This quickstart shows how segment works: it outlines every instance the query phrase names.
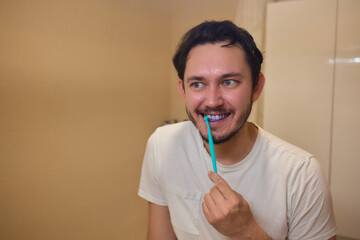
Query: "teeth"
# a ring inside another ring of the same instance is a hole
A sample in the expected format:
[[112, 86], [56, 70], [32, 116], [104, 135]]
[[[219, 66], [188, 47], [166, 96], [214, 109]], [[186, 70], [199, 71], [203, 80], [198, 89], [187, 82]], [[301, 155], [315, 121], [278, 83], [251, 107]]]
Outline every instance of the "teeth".
[[210, 123], [211, 122], [215, 122], [223, 119], [227, 117], [229, 115], [227, 114], [222, 114], [220, 115], [206, 115], [204, 116], [209, 116]]

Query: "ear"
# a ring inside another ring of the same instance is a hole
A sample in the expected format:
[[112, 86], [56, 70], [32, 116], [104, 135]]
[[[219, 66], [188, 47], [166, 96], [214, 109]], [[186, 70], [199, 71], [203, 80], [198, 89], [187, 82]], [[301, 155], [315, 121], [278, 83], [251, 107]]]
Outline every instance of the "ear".
[[257, 84], [253, 90], [252, 100], [253, 102], [257, 101], [260, 96], [264, 86], [265, 82], [265, 78], [263, 74], [263, 73], [260, 72], [259, 76], [259, 80], [258, 80]]
[[178, 88], [180, 93], [184, 100], [185, 100], [186, 96], [184, 87], [183, 80], [179, 79], [178, 84]]

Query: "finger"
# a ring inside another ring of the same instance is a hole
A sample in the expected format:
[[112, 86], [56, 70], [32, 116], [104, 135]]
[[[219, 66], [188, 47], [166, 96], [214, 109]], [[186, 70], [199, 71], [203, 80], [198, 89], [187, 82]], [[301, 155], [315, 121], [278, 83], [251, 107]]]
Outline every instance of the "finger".
[[205, 194], [204, 197], [204, 202], [208, 208], [211, 213], [214, 212], [215, 208], [216, 210], [216, 204], [215, 202], [209, 193], [207, 194]]
[[205, 216], [208, 221], [208, 222], [212, 222], [213, 217], [212, 216], [212, 215], [205, 202], [205, 200], [202, 204], [203, 211]]
[[233, 193], [233, 191], [226, 181], [219, 175], [213, 172], [209, 172], [209, 179], [213, 182], [223, 195], [225, 199], [226, 199], [232, 195]]
[[216, 205], [220, 205], [225, 204], [226, 200], [223, 194], [219, 189], [217, 186], [214, 186], [210, 191], [210, 195], [213, 200], [215, 204]]
[[205, 194], [204, 199], [204, 201], [202, 205], [203, 207], [204, 213], [206, 217], [209, 222], [213, 222], [214, 219], [219, 218], [217, 217], [221, 215], [221, 213], [218, 207], [213, 200], [210, 194]]

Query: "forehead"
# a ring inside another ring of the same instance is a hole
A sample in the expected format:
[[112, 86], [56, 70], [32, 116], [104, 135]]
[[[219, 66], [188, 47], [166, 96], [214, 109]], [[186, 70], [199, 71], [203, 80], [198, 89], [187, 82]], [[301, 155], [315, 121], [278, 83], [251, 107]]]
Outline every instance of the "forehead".
[[213, 74], [217, 72], [221, 73], [230, 72], [239, 72], [244, 73], [250, 70], [249, 65], [247, 63], [244, 51], [240, 45], [236, 45], [224, 46], [228, 42], [222, 42], [218, 43], [209, 43], [193, 47], [190, 51], [188, 57], [185, 70], [185, 76], [196, 74]]

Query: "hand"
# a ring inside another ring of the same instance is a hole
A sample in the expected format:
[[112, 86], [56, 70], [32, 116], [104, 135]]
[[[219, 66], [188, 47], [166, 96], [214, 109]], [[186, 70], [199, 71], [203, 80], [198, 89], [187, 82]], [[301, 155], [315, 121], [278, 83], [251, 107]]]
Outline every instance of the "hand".
[[231, 189], [231, 188], [225, 180], [217, 174], [213, 172], [209, 172], [209, 178], [216, 185], [209, 191], [211, 192], [204, 196], [204, 201], [202, 205], [205, 216], [209, 223], [218, 231], [224, 235], [234, 239], [269, 239], [265, 232], [258, 226], [251, 212], [249, 205], [241, 195]]

